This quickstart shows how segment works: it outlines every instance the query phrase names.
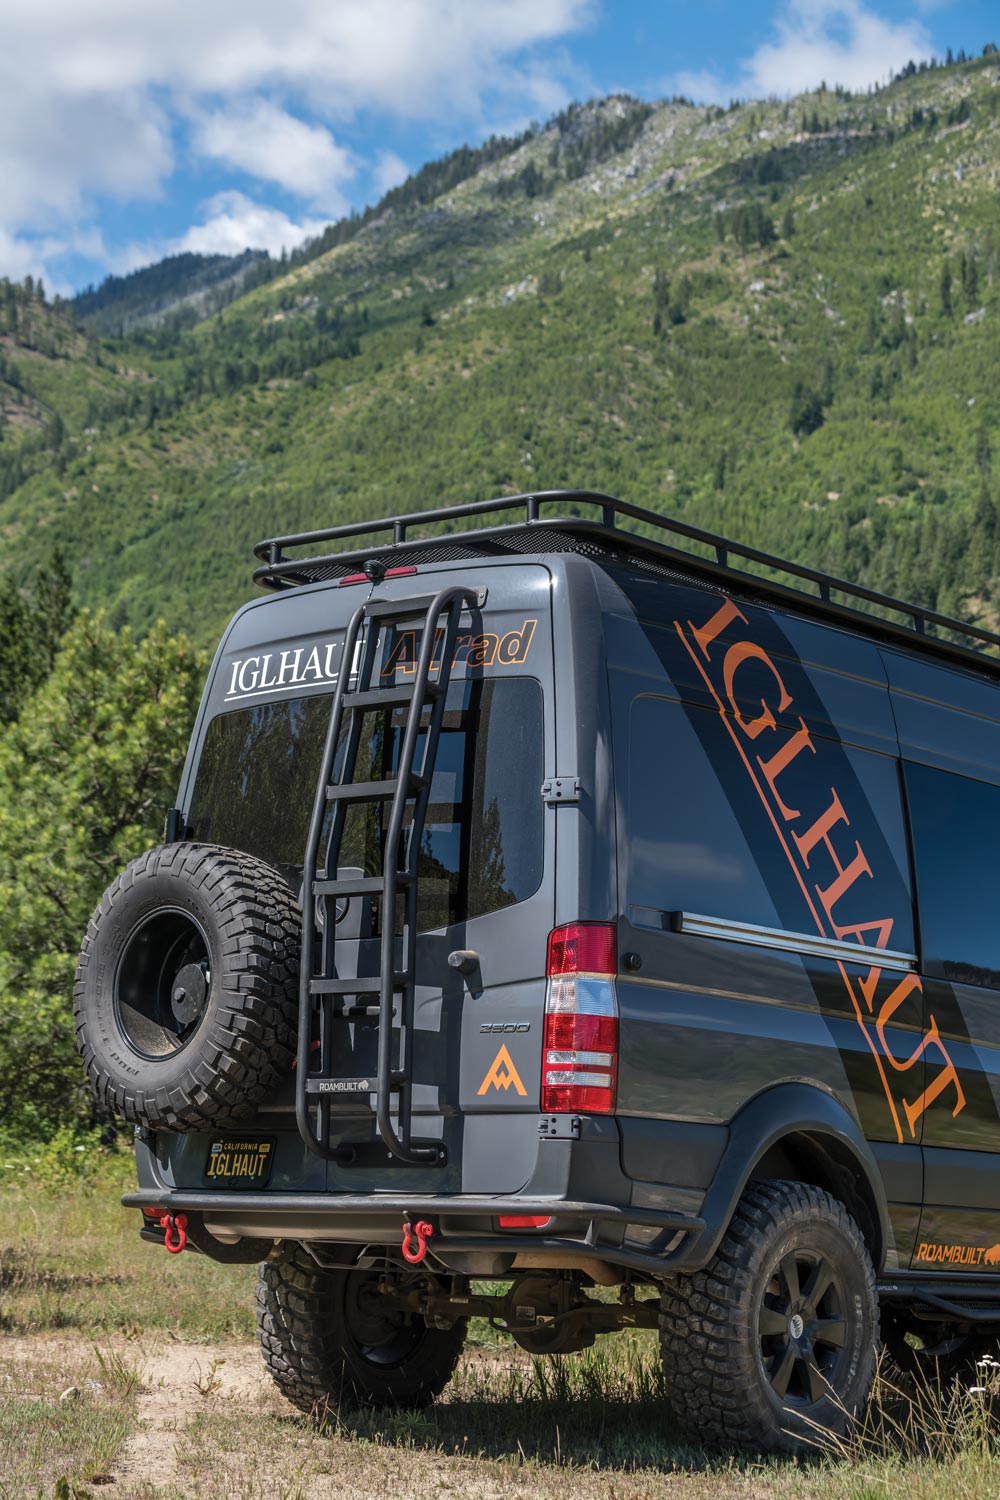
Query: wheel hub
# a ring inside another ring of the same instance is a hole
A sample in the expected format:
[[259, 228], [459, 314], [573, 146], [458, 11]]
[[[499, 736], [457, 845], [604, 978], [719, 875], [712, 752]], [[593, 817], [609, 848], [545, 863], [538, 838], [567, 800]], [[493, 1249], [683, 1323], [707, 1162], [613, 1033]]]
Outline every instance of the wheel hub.
[[207, 964], [192, 963], [181, 968], [176, 977], [171, 998], [171, 1009], [177, 1021], [183, 1026], [187, 1026], [199, 1016], [204, 1008], [208, 993]]
[[758, 1316], [758, 1341], [762, 1365], [775, 1396], [786, 1406], [811, 1407], [834, 1391], [847, 1340], [846, 1302], [839, 1279], [832, 1264], [816, 1251], [798, 1250], [786, 1253], [776, 1265], [764, 1291]]
[[130, 935], [123, 950], [114, 979], [114, 995], [118, 1021], [123, 1038], [134, 1051], [144, 1058], [161, 1060], [181, 1052], [197, 1029], [207, 1011], [211, 988], [208, 939], [200, 923], [189, 912], [164, 906], [140, 923]]

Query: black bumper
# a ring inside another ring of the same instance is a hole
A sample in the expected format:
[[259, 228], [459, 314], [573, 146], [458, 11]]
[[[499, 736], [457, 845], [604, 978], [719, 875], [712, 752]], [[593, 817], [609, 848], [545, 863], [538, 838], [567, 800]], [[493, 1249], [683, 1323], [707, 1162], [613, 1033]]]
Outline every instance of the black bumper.
[[[328, 1223], [359, 1224], [359, 1243], [375, 1241], [392, 1247], [401, 1240], [404, 1217], [429, 1221], [434, 1231], [428, 1254], [487, 1252], [510, 1255], [541, 1251], [596, 1258], [627, 1269], [660, 1275], [686, 1269], [707, 1231], [704, 1219], [683, 1213], [577, 1200], [514, 1195], [503, 1197], [470, 1195], [305, 1193], [223, 1193], [184, 1189], [145, 1188], [122, 1196], [124, 1207], [159, 1208], [165, 1213], [195, 1213], [215, 1219], [230, 1215], [243, 1221], [260, 1217], [260, 1239], [267, 1238], [267, 1222], [302, 1220], [302, 1239], [310, 1238], [308, 1222], [318, 1216]], [[507, 1215], [547, 1217], [555, 1221], [552, 1229], [516, 1233], [498, 1231], [493, 1221]], [[669, 1248], [645, 1249], [623, 1243], [629, 1227], [670, 1237]]]

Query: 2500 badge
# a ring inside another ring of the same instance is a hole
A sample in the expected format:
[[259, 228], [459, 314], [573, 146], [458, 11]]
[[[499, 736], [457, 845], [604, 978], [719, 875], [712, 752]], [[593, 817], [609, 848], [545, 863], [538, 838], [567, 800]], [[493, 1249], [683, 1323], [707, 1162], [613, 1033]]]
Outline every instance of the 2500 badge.
[[252, 1189], [266, 1186], [272, 1171], [275, 1137], [253, 1137], [232, 1140], [218, 1139], [210, 1143], [205, 1170], [205, 1181], [215, 1188]]

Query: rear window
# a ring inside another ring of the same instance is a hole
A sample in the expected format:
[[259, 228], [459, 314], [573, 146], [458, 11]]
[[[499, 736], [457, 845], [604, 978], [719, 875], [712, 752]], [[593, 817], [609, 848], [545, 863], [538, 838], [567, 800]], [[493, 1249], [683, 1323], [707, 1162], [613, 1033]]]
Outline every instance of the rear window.
[[[542, 692], [535, 678], [455, 682], [450, 685], [419, 857], [418, 922], [425, 931], [514, 905], [536, 892], [542, 876], [543, 809], [539, 791], [543, 777]], [[330, 712], [330, 697], [316, 696], [256, 705], [214, 718], [207, 730], [188, 820], [191, 838], [244, 850], [281, 869], [296, 887], [300, 879], [318, 770]], [[392, 775], [397, 764], [406, 713], [399, 708], [367, 714], [354, 780], [378, 780]], [[350, 808], [341, 853], [341, 868], [379, 875], [390, 803]], [[422, 737], [413, 764], [421, 765]]]

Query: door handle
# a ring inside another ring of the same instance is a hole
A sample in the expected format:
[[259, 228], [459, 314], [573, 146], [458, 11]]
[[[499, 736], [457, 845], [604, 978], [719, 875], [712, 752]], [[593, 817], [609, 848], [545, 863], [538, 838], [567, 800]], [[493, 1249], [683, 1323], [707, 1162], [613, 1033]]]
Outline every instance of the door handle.
[[455, 950], [448, 954], [448, 966], [466, 977], [475, 973], [479, 966], [481, 956], [474, 950]]

